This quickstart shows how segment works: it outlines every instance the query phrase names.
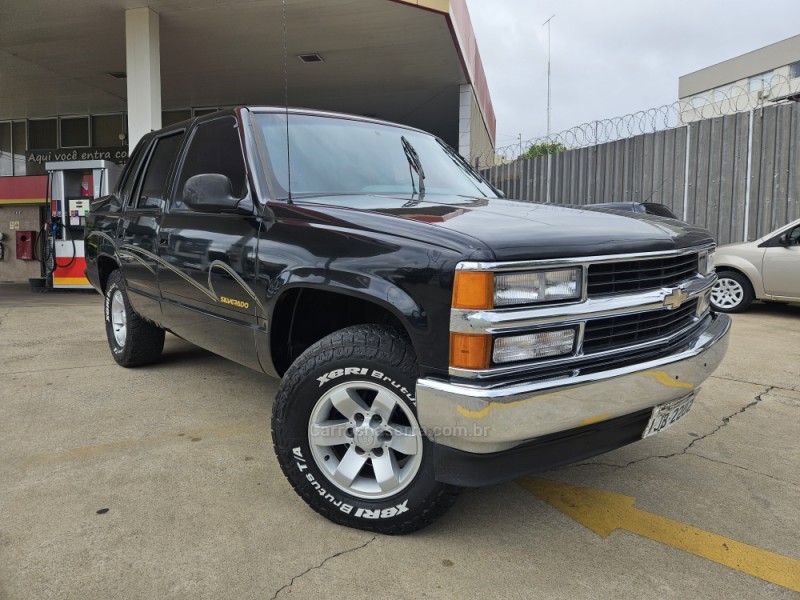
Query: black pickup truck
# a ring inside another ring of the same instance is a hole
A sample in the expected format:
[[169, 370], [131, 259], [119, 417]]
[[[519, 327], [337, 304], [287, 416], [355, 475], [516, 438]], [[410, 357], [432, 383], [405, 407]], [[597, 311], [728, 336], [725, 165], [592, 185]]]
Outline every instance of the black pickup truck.
[[282, 380], [273, 408], [272, 437], [281, 468], [296, 491], [319, 513], [338, 523], [385, 533], [406, 533], [427, 525], [451, 505], [460, 487], [487, 485], [596, 455], [662, 430], [687, 413], [698, 387], [723, 360], [730, 320], [709, 310], [709, 295], [716, 278], [713, 265], [714, 241], [707, 231], [670, 219], [635, 213], [623, 215], [506, 200], [445, 143], [422, 131], [365, 118], [304, 110], [250, 107], [218, 112], [148, 134], [135, 148], [114, 193], [93, 203], [87, 229], [87, 277], [105, 297], [106, 331], [112, 354], [120, 366], [135, 367], [158, 361], [167, 331], [225, 357]]

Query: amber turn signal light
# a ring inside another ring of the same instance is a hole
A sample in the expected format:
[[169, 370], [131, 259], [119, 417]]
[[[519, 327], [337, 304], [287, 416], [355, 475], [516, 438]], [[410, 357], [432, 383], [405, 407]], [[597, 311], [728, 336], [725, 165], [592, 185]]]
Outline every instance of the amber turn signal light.
[[491, 336], [482, 334], [477, 335], [457, 333], [451, 333], [450, 338], [450, 367], [469, 369], [485, 369], [489, 367], [491, 351]]
[[492, 309], [494, 305], [494, 273], [478, 271], [456, 271], [453, 294], [453, 308], [466, 309]]

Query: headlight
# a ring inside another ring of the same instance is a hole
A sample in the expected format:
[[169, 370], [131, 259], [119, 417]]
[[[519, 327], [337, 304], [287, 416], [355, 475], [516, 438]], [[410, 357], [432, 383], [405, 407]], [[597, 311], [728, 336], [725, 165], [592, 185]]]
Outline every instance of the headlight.
[[713, 274], [715, 270], [714, 259], [714, 251], [701, 252], [698, 257], [698, 272], [702, 275], [707, 276]]
[[505, 306], [527, 304], [570, 299], [576, 299], [581, 297], [581, 268], [503, 274], [495, 274], [494, 289], [494, 306], [498, 307]]
[[576, 332], [574, 328], [534, 333], [522, 335], [497, 338], [494, 343], [493, 358], [494, 363], [505, 363], [537, 359], [571, 354], [573, 350]]

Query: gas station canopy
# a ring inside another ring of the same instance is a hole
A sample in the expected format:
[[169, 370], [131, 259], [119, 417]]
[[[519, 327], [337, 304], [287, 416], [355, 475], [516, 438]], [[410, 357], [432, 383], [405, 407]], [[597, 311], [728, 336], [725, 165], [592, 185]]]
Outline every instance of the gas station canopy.
[[[465, 0], [285, 0], [286, 56], [282, 0], [157, 0], [146, 3], [157, 19], [156, 48], [160, 70], [160, 109], [165, 111], [193, 107], [219, 107], [243, 104], [284, 104], [286, 77], [289, 105], [356, 113], [409, 124], [436, 133], [466, 155], [484, 153], [494, 138], [494, 115]], [[143, 6], [136, 0], [42, 0], [38, 2], [6, 2], [0, 21], [0, 121], [56, 116], [132, 112], [128, 99], [130, 83], [124, 78], [135, 66], [126, 62], [126, 12]]]
[[[359, 114], [407, 124], [435, 133], [471, 161], [493, 154], [495, 122], [490, 95], [465, 0], [143, 0], [39, 0], [0, 2], [0, 239], [39, 239], [39, 247], [49, 249], [35, 261], [25, 254], [0, 262], [0, 281], [24, 281], [52, 275], [53, 286], [82, 287], [82, 225], [89, 199], [107, 191], [119, 165], [143, 134], [167, 124], [221, 108], [247, 104], [305, 107]], [[109, 161], [102, 169], [89, 168], [86, 160]]]

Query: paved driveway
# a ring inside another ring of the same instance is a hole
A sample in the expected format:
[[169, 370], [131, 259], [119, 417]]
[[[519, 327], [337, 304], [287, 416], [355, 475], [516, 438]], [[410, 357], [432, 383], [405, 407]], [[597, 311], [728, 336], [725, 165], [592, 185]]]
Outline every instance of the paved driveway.
[[286, 483], [272, 454], [268, 420], [277, 382], [169, 336], [161, 364], [130, 371], [116, 366], [106, 347], [100, 297], [87, 294], [32, 294], [0, 288], [0, 596], [3, 600], [55, 598], [386, 598], [420, 597], [441, 598], [796, 598], [800, 588], [800, 307], [758, 306], [745, 315], [735, 315], [730, 352], [723, 365], [706, 384], [690, 414], [669, 431], [590, 461], [504, 485], [465, 492], [450, 513], [428, 529], [406, 537], [377, 536], [332, 525], [307, 508]]

